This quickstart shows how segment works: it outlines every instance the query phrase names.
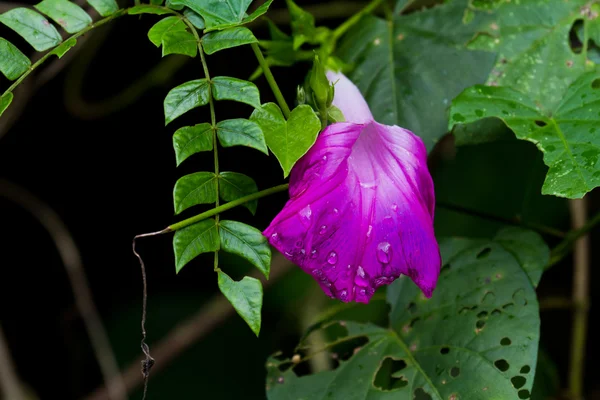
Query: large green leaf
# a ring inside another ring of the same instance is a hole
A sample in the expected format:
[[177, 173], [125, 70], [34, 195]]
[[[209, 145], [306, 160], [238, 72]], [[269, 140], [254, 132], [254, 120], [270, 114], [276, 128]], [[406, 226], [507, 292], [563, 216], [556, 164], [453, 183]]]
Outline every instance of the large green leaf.
[[600, 132], [600, 116], [596, 106], [600, 101], [600, 69], [585, 74], [571, 85], [562, 96], [562, 101], [551, 109], [542, 109], [537, 101], [522, 93], [506, 87], [493, 87], [477, 86], [466, 90], [453, 101], [450, 125], [471, 122], [487, 117], [494, 117], [502, 119], [518, 138], [531, 141], [544, 153], [544, 163], [550, 167], [541, 193], [571, 198], [579, 198], [600, 184], [600, 141], [597, 131]]
[[[498, 240], [447, 239], [439, 242], [444, 263], [437, 288], [431, 299], [426, 299], [410, 279], [402, 276], [388, 288], [387, 299], [391, 306], [389, 329], [343, 321], [334, 326], [342, 335], [326, 346], [332, 348], [345, 343], [359, 342], [361, 347], [349, 352], [350, 360], [341, 361], [337, 369], [299, 378], [290, 368], [281, 372], [280, 368], [291, 365], [290, 360], [278, 361], [272, 358], [267, 365], [269, 372], [267, 387], [269, 399], [322, 399], [333, 398], [409, 400], [418, 399], [440, 400], [455, 399], [520, 399], [529, 398], [535, 372], [539, 338], [540, 318], [534, 286], [521, 260], [528, 260], [532, 252], [545, 253], [549, 250], [538, 237], [537, 244], [540, 248], [532, 249], [532, 240], [523, 248], [518, 246], [518, 239], [507, 248], [504, 244], [510, 232], [501, 232]], [[547, 260], [540, 259], [535, 271]], [[309, 358], [312, 353], [309, 349], [305, 356]], [[523, 233], [512, 230], [518, 237]], [[299, 347], [307, 346], [305, 341]]]
[[8, 108], [11, 103], [13, 99], [13, 94], [9, 91], [7, 94], [0, 96], [0, 116], [2, 116], [3, 112]]
[[206, 28], [204, 20], [199, 14], [192, 10], [188, 8], [186, 8], [183, 13], [186, 18], [191, 22], [193, 26], [200, 30], [204, 30]]
[[218, 285], [220, 290], [233, 306], [239, 315], [243, 318], [254, 333], [258, 337], [261, 326], [261, 312], [263, 296], [263, 291], [261, 282], [254, 278], [246, 276], [241, 281], [237, 282], [233, 280], [226, 274], [219, 270], [218, 273]]
[[212, 79], [212, 91], [213, 97], [217, 100], [230, 100], [245, 103], [256, 108], [260, 108], [260, 94], [258, 89], [255, 84], [247, 81], [235, 78], [222, 76], [217, 76]]
[[[346, 35], [338, 50], [338, 55], [346, 62], [354, 65], [354, 70], [349, 76], [362, 92], [370, 106], [375, 119], [379, 122], [391, 125], [399, 125], [412, 131], [423, 139], [428, 151], [447, 130], [447, 110], [452, 99], [467, 87], [486, 81], [496, 58], [493, 53], [469, 50], [466, 45], [481, 29], [482, 22], [487, 16], [478, 16], [467, 22], [462, 20], [470, 0], [454, 0], [424, 11], [397, 16], [391, 22], [374, 17], [367, 17]], [[350, 122], [353, 116], [346, 116]]]
[[264, 274], [267, 279], [269, 278], [271, 258], [271, 251], [267, 240], [258, 229], [243, 223], [236, 221], [221, 221], [219, 224], [219, 231], [221, 242], [221, 249], [227, 252], [235, 254], [247, 260], [255, 266]]
[[180, 54], [195, 57], [198, 50], [198, 42], [193, 34], [186, 31], [172, 31], [164, 34], [162, 38], [162, 55], [163, 57], [169, 54]]
[[53, 25], [48, 20], [38, 13], [30, 9], [18, 7], [10, 10], [0, 15], [0, 22], [12, 29], [21, 36], [37, 51], [43, 51], [58, 45], [62, 40], [61, 36]]
[[110, 15], [118, 11], [118, 6], [115, 0], [86, 0], [101, 16], [105, 17]]
[[92, 23], [92, 19], [83, 9], [73, 2], [66, 0], [44, 0], [35, 6], [36, 9], [49, 17], [57, 23], [67, 32], [73, 34], [83, 29]]
[[207, 33], [202, 39], [202, 44], [204, 49], [207, 54], [212, 54], [218, 51], [243, 45], [253, 43], [257, 43], [258, 41], [251, 31], [247, 28], [243, 27], [234, 27], [225, 30]]
[[0, 71], [7, 79], [12, 80], [16, 79], [29, 69], [31, 65], [29, 58], [22, 53], [18, 48], [8, 41], [0, 37]]
[[[254, 193], [258, 192], [258, 187], [253, 179], [243, 174], [232, 172], [223, 172], [219, 174], [219, 189], [220, 197], [227, 202], [229, 202]], [[244, 204], [253, 215], [256, 213], [258, 199]]]
[[284, 173], [284, 177], [288, 176], [293, 166], [309, 149], [315, 142], [318, 134], [321, 128], [320, 120], [311, 107], [307, 105], [301, 105], [292, 110], [289, 120], [286, 121], [279, 107], [273, 103], [266, 103], [262, 107], [255, 110], [251, 116], [250, 119], [258, 124], [261, 128], [265, 137], [267, 145], [275, 155], [280, 163]]
[[223, 147], [230, 147], [239, 145], [254, 148], [268, 155], [268, 152], [263, 132], [260, 126], [254, 122], [244, 119], [233, 119], [220, 122], [217, 125], [217, 134], [220, 142]]
[[209, 151], [213, 149], [213, 144], [212, 127], [207, 122], [193, 126], [182, 127], [175, 132], [173, 138], [173, 146], [175, 150], [177, 166], [190, 156], [196, 153], [204, 151]]
[[[219, 250], [220, 243], [218, 229], [214, 219], [208, 219], [197, 223], [176, 231], [174, 235], [173, 242], [177, 273], [190, 261], [202, 253], [213, 252]], [[210, 268], [213, 267], [211, 262]]]
[[148, 32], [148, 37], [151, 42], [158, 48], [162, 43], [163, 37], [167, 32], [180, 31], [186, 31], [187, 27], [183, 21], [179, 17], [175, 16], [168, 16], [157, 22]]
[[207, 31], [218, 30], [224, 29], [251, 22], [260, 16], [266, 13], [273, 0], [269, 0], [255, 10], [252, 14], [248, 15], [246, 11], [252, 0], [172, 0], [169, 4], [176, 6], [186, 6], [203, 17]]
[[217, 199], [217, 176], [212, 172], [198, 172], [181, 177], [175, 184], [173, 193], [175, 212], [177, 214], [194, 205], [215, 203]]
[[208, 104], [210, 94], [209, 85], [206, 79], [199, 79], [197, 80], [189, 81], [172, 89], [165, 98], [164, 103], [165, 125], [169, 124], [172, 121], [186, 112], [194, 108]]

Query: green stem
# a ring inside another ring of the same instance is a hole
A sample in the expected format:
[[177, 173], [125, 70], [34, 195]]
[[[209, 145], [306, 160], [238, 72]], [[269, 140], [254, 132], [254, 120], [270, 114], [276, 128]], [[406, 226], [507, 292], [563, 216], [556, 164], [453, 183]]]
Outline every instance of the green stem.
[[563, 232], [554, 228], [535, 223], [529, 223], [516, 218], [507, 218], [467, 208], [457, 205], [437, 201], [436, 206], [445, 209], [470, 215], [481, 218], [503, 223], [509, 225], [518, 226], [533, 230], [543, 234], [556, 237], [565, 238], [566, 234]]
[[569, 254], [575, 242], [582, 236], [586, 234], [600, 222], [600, 213], [597, 213], [580, 228], [572, 231], [567, 234], [563, 241], [556, 246], [552, 251], [550, 261], [546, 268], [550, 267], [561, 261], [565, 256]]
[[[123, 15], [127, 14], [128, 9], [122, 9], [111, 15], [107, 17], [89, 25], [85, 28], [75, 34], [71, 36], [60, 44], [72, 39], [76, 39], [81, 36], [93, 29], [103, 25]], [[5, 92], [1, 95], [4, 96], [11, 92], [31, 73], [35, 70], [54, 54], [53, 51], [57, 48], [55, 47], [47, 53], [36, 62], [7, 89], [6, 88]]]
[[280, 192], [285, 191], [289, 188], [289, 184], [283, 184], [258, 192], [252, 194], [224, 204], [220, 206], [174, 224], [166, 228], [170, 231], [176, 231], [203, 220], [211, 217], [220, 213], [244, 204], [251, 201], [258, 199]]
[[343, 23], [334, 30], [333, 35], [333, 40], [338, 40], [342, 36], [364, 16], [374, 11], [384, 0], [372, 0], [367, 6], [357, 13], [353, 15]]
[[269, 67], [267, 62], [264, 57], [257, 43], [252, 43], [251, 46], [255, 54], [259, 64], [267, 80], [286, 119], [289, 119], [290, 115], [290, 110], [281, 92]]

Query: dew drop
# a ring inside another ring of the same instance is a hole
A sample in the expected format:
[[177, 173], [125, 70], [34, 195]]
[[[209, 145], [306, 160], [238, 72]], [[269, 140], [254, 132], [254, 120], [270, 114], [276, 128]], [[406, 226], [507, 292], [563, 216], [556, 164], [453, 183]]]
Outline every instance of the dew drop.
[[340, 293], [340, 298], [341, 300], [345, 300], [347, 299], [347, 295], [348, 295], [346, 290], [342, 290]]
[[312, 215], [312, 210], [310, 206], [311, 205], [308, 205], [302, 209], [299, 213], [301, 217], [307, 220], [310, 220]]
[[297, 248], [301, 248], [303, 246], [303, 242], [302, 240], [298, 240], [295, 244], [295, 245]]
[[329, 253], [327, 260], [328, 263], [332, 265], [336, 264], [337, 262], [338, 257], [336, 252], [334, 251], [333, 251]]
[[271, 239], [275, 242], [279, 242], [280, 239], [279, 238], [278, 233], [274, 233], [271, 235]]
[[301, 249], [300, 252], [303, 256], [307, 253], [306, 252], [304, 249]]
[[398, 209], [398, 205], [395, 203], [393, 203], [391, 209], [392, 207], [392, 211], [396, 212]]
[[338, 214], [339, 212], [340, 211], [336, 208], [333, 208], [333, 212], [334, 214]]
[[388, 242], [380, 242], [377, 247], [377, 253], [376, 251], [377, 258], [380, 262], [384, 264], [388, 264], [390, 262], [392, 255], [392, 251], [391, 244]]
[[366, 295], [366, 289], [360, 289], [359, 292], [359, 294], [364, 295], [362, 296]]
[[357, 271], [357, 275], [361, 277], [362, 278], [366, 277], [365, 276], [365, 273], [363, 268], [361, 267], [363, 266], [358, 266]]
[[313, 259], [317, 258], [317, 250], [312, 250], [311, 253], [310, 257]]
[[370, 237], [372, 232], [373, 226], [371, 225], [369, 225], [368, 228], [366, 235], [368, 237]]
[[327, 227], [326, 225], [322, 225], [320, 229], [319, 234], [322, 235], [326, 232]]

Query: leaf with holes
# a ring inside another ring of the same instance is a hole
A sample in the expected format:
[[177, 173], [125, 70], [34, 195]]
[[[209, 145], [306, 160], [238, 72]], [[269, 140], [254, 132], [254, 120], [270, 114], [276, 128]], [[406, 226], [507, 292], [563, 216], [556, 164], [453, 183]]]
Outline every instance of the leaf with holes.
[[219, 230], [221, 241], [221, 249], [227, 252], [235, 254], [247, 260], [259, 269], [265, 276], [268, 279], [270, 271], [271, 255], [271, 251], [267, 240], [258, 229], [243, 223], [236, 221], [221, 221], [219, 225]]
[[212, 79], [212, 89], [213, 97], [217, 100], [231, 100], [247, 104], [256, 108], [260, 108], [260, 94], [258, 89], [255, 84], [247, 81], [235, 78], [222, 76], [218, 76]]
[[24, 55], [18, 48], [8, 41], [0, 37], [0, 71], [7, 79], [12, 80], [16, 79], [29, 69], [31, 63], [27, 56]]
[[173, 195], [174, 201], [175, 213], [178, 214], [186, 209], [195, 205], [215, 203], [217, 199], [217, 178], [215, 174], [211, 172], [198, 172], [184, 176], [177, 181], [175, 185]]
[[244, 320], [255, 334], [257, 336], [259, 335], [261, 326], [261, 312], [263, 296], [263, 291], [261, 282], [254, 278], [246, 276], [240, 282], [233, 281], [225, 272], [218, 270], [218, 284], [219, 288], [223, 294], [229, 301], [238, 313]]
[[250, 119], [258, 124], [261, 128], [265, 137], [267, 145], [275, 155], [280, 163], [284, 173], [284, 177], [288, 176], [293, 166], [308, 150], [315, 142], [318, 134], [321, 128], [320, 120], [311, 107], [307, 105], [301, 105], [292, 110], [289, 120], [286, 121], [281, 111], [277, 105], [273, 103], [266, 103], [260, 108], [254, 111]]
[[44, 51], [61, 43], [62, 38], [54, 26], [48, 20], [38, 13], [30, 9], [18, 7], [10, 10], [0, 15], [0, 22], [12, 29], [21, 36], [37, 51]]
[[218, 228], [214, 219], [207, 219], [199, 222], [182, 229], [176, 231], [173, 239], [173, 243], [176, 265], [176, 272], [179, 273], [184, 266], [190, 261], [199, 255], [205, 253], [218, 251], [220, 246]]
[[186, 112], [194, 108], [208, 104], [210, 93], [208, 83], [206, 79], [200, 79], [187, 82], [172, 89], [165, 98], [164, 103], [165, 125], [169, 124], [169, 123]]
[[224, 147], [230, 147], [239, 145], [254, 148], [268, 155], [268, 152], [263, 132], [259, 125], [254, 122], [244, 119], [233, 119], [220, 122], [217, 125], [217, 133], [220, 144]]
[[510, 88], [477, 86], [466, 90], [452, 102], [450, 125], [474, 122], [482, 118], [493, 117], [501, 119], [515, 134], [517, 138], [533, 142], [544, 154], [544, 163], [550, 167], [541, 193], [570, 198], [580, 198], [595, 187], [600, 186], [600, 141], [597, 131], [600, 132], [600, 114], [595, 106], [600, 100], [600, 69], [583, 75], [577, 80], [563, 93], [561, 102], [549, 109], [544, 109], [536, 101], [524, 94]]
[[1, 116], [11, 103], [13, 99], [13, 95], [10, 91], [8, 93], [1, 96], [0, 97], [0, 116]]
[[484, 15], [478, 16], [470, 21], [462, 21], [470, 0], [454, 0], [423, 11], [397, 16], [389, 22], [372, 16], [364, 18], [345, 36], [336, 53], [345, 63], [354, 64], [355, 68], [349, 76], [364, 95], [376, 120], [381, 123], [401, 126], [412, 131], [423, 139], [428, 151], [432, 149], [436, 141], [447, 132], [447, 110], [452, 99], [467, 87], [486, 81], [496, 59], [494, 54], [484, 51], [467, 49], [467, 45], [482, 28], [488, 17]]
[[119, 9], [117, 4], [115, 0], [86, 0], [102, 17], [106, 17], [111, 15], [115, 13]]
[[83, 9], [73, 2], [66, 0], [44, 0], [35, 6], [36, 9], [49, 17], [57, 23], [67, 32], [72, 34], [80, 31], [92, 23], [92, 19]]
[[187, 29], [186, 25], [179, 17], [175, 16], [168, 16], [157, 22], [148, 32], [148, 37], [151, 42], [158, 48], [162, 43], [163, 37], [166, 33], [170, 32], [179, 31], [186, 31]]
[[[529, 398], [535, 373], [540, 323], [538, 303], [530, 272], [540, 269], [545, 260], [538, 260], [538, 266], [524, 265], [532, 261], [531, 254], [546, 254], [548, 249], [541, 239], [528, 239], [525, 247], [518, 247], [518, 238], [528, 233], [512, 229], [500, 232], [494, 240], [450, 239], [439, 241], [444, 264], [436, 291], [431, 299], [427, 299], [410, 279], [402, 277], [388, 287], [387, 298], [391, 306], [389, 329], [344, 321], [330, 325], [340, 331], [327, 347], [331, 348], [362, 339], [359, 349], [349, 349], [349, 359], [339, 352], [340, 365], [335, 370], [299, 377], [290, 369], [290, 360], [278, 361], [271, 359], [267, 365], [268, 370], [267, 391], [269, 400], [296, 398], [323, 399], [335, 392], [335, 398], [409, 400], [418, 399], [441, 400], [465, 398], [471, 400]], [[304, 349], [310, 342], [310, 336], [298, 346]], [[506, 246], [510, 234], [517, 239]], [[308, 358], [312, 353], [309, 346], [304, 352]]]
[[175, 150], [177, 166], [190, 156], [199, 152], [208, 151], [213, 150], [213, 138], [211, 125], [207, 123], [204, 123], [193, 126], [182, 127], [175, 132], [173, 138], [173, 146]]
[[234, 27], [225, 30], [207, 33], [202, 39], [202, 44], [204, 49], [207, 54], [212, 54], [218, 51], [243, 45], [253, 43], [257, 43], [258, 41], [251, 31], [247, 28], [243, 27]]
[[[220, 197], [227, 202], [229, 202], [254, 193], [258, 192], [258, 187], [253, 179], [243, 174], [232, 172], [222, 172], [219, 176], [219, 189]], [[256, 212], [258, 201], [254, 200], [243, 204], [254, 215]]]
[[163, 57], [170, 54], [177, 54], [186, 55], [191, 57], [195, 57], [198, 49], [197, 47], [198, 43], [194, 35], [186, 31], [172, 31], [164, 34], [162, 38], [162, 55]]

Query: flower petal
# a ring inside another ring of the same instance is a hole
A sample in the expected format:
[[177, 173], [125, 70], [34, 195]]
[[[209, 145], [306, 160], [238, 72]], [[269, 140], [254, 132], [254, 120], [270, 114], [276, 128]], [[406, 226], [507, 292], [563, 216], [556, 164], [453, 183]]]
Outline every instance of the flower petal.
[[379, 286], [390, 283], [402, 274], [409, 275], [429, 298], [438, 279], [441, 261], [433, 229], [434, 196], [432, 180], [427, 169], [425, 148], [421, 140], [409, 131], [395, 126], [391, 127], [371, 122], [366, 124], [339, 123], [331, 125], [320, 135], [315, 144], [293, 169], [290, 182], [290, 200], [264, 232], [273, 246], [317, 280], [326, 294], [346, 302], [350, 301], [367, 302]]
[[329, 81], [334, 84], [335, 93], [333, 101], [333, 105], [341, 110], [347, 122], [360, 123], [367, 123], [374, 120], [373, 116], [367, 103], [360, 91], [344, 74], [328, 71], [326, 74]]

